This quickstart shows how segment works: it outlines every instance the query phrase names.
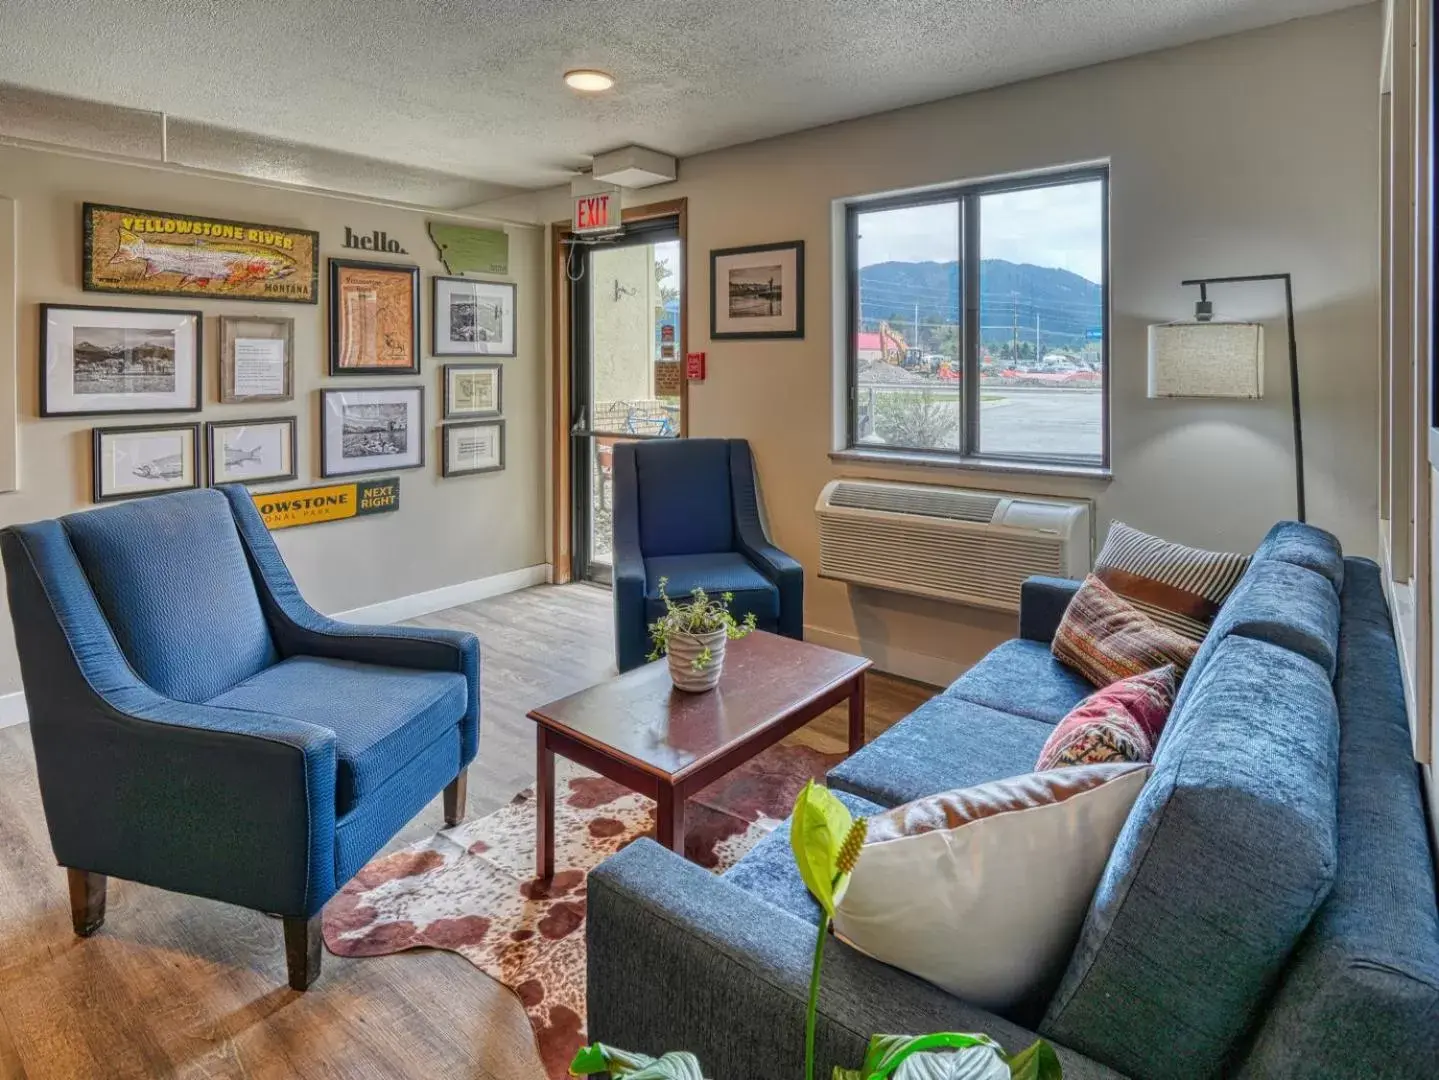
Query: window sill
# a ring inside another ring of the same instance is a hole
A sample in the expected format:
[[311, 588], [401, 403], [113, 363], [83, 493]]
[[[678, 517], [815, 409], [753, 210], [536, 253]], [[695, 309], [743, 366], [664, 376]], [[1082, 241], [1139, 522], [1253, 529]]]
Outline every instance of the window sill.
[[839, 463], [859, 463], [869, 465], [887, 465], [899, 468], [918, 467], [995, 474], [1030, 475], [1086, 479], [1107, 483], [1114, 477], [1109, 467], [972, 458], [962, 458], [916, 451], [879, 451], [856, 449], [830, 451], [830, 460]]

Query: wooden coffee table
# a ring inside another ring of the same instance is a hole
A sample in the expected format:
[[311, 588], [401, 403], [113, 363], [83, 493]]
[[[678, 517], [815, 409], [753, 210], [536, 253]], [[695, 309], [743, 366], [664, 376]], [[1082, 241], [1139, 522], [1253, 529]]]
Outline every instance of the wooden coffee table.
[[558, 754], [657, 802], [657, 839], [668, 848], [683, 854], [685, 800], [842, 701], [849, 702], [849, 749], [852, 753], [864, 745], [865, 676], [870, 660], [758, 631], [727, 645], [724, 673], [716, 690], [695, 695], [673, 689], [665, 660], [653, 662], [528, 713], [537, 724], [538, 875], [543, 878], [553, 877], [554, 755]]

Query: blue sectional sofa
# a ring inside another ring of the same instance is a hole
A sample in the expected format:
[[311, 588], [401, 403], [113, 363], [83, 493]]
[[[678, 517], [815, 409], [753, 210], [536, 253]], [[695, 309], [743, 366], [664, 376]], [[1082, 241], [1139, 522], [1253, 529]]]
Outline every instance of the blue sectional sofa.
[[[1015, 1050], [1042, 1034], [1058, 1049], [1068, 1080], [1129, 1077], [1135, 1080], [1406, 1078], [1439, 1076], [1439, 910], [1420, 777], [1411, 753], [1397, 654], [1378, 569], [1371, 561], [1346, 558], [1328, 533], [1293, 522], [1272, 529], [1202, 645], [1156, 751], [1153, 773], [1120, 836], [1062, 979], [1041, 997], [1001, 1018], [836, 942], [827, 950], [818, 1035], [821, 1076], [834, 1064], [857, 1066], [870, 1033], [985, 1032]], [[592, 1038], [642, 1051], [692, 1049], [715, 1080], [792, 1080], [802, 1075], [802, 1021], [817, 910], [796, 876], [783, 827], [720, 878], [645, 840], [635, 843], [597, 868], [589, 880], [589, 1031]], [[1002, 645], [950, 687], [831, 772], [830, 783], [859, 815], [936, 792], [1031, 771], [1048, 731], [1091, 688], [1050, 656], [1049, 642], [1077, 582], [1035, 578], [1023, 587], [1019, 638]]]

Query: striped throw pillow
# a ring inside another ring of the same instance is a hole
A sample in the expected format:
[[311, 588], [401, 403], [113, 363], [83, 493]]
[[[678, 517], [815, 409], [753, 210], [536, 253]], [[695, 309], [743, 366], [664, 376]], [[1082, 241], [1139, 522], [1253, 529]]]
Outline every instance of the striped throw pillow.
[[1120, 522], [1113, 522], [1093, 572], [1105, 585], [1160, 624], [1197, 642], [1202, 641], [1221, 606], [1249, 566], [1250, 556], [1213, 552], [1179, 545], [1145, 533]]
[[1096, 575], [1089, 575], [1068, 606], [1052, 642], [1052, 653], [1060, 661], [1078, 672], [1098, 688], [1172, 664], [1179, 678], [1187, 670], [1198, 648], [1196, 642], [1158, 623], [1114, 593]]

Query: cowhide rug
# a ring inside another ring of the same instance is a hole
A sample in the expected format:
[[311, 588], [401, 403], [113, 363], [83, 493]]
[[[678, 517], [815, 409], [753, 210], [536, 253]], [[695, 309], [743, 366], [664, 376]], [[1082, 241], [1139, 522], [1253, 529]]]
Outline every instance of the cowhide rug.
[[[350, 957], [378, 956], [424, 946], [453, 950], [516, 993], [528, 1014], [548, 1077], [563, 1080], [575, 1052], [585, 1041], [585, 884], [587, 871], [654, 827], [653, 802], [557, 758], [555, 876], [547, 883], [534, 878], [536, 815], [533, 789], [524, 790], [503, 808], [370, 863], [325, 907], [323, 937], [333, 954]], [[686, 856], [717, 873], [728, 868], [787, 816], [805, 780], [819, 778], [841, 759], [802, 746], [779, 744], [689, 800], [686, 816]]]

